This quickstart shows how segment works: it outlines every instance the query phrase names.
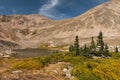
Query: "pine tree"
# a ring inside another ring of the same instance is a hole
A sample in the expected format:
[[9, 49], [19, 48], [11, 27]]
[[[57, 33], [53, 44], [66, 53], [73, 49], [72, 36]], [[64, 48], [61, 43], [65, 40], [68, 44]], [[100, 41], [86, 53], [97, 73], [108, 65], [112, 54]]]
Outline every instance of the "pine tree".
[[107, 44], [105, 44], [104, 53], [108, 54], [109, 53], [109, 49]]
[[85, 44], [83, 48], [83, 52], [86, 54], [90, 53], [89, 52], [89, 49], [86, 44]]
[[94, 41], [94, 37], [91, 38], [91, 43], [90, 48], [91, 52], [95, 52], [96, 48], [95, 42]]
[[74, 47], [76, 55], [77, 57], [79, 54], [79, 39], [77, 35], [74, 42]]
[[87, 48], [86, 43], [83, 48], [84, 53], [87, 53]]
[[85, 53], [83, 51], [83, 47], [80, 47], [79, 52], [81, 54]]
[[97, 38], [97, 40], [98, 52], [101, 54], [105, 53], [104, 52], [104, 43], [103, 38], [103, 34], [104, 33], [100, 32]]
[[117, 45], [115, 48], [115, 53], [118, 53], [119, 51]]
[[85, 44], [83, 47], [83, 55], [87, 57], [90, 57], [90, 48]]
[[74, 46], [72, 45], [70, 45], [69, 50], [69, 52], [73, 52], [74, 50]]

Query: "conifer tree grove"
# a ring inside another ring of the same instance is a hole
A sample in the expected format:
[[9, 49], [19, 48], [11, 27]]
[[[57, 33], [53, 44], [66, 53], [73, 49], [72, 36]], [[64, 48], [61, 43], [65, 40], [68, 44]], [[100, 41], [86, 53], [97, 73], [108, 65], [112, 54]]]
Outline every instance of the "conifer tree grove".
[[77, 35], [74, 42], [74, 47], [76, 55], [77, 57], [79, 54], [79, 39]]
[[[97, 40], [95, 43], [94, 38], [93, 36], [91, 39], [91, 45], [89, 46], [85, 44], [83, 47], [79, 47], [79, 40], [78, 36], [76, 36], [74, 41], [74, 45], [70, 45], [69, 50], [69, 52], [75, 52], [77, 57], [78, 55], [82, 54], [83, 55], [89, 55], [87, 56], [94, 54], [92, 55], [99, 56], [108, 56], [109, 54], [109, 49], [108, 45], [104, 43], [103, 38], [103, 33], [101, 32], [99, 32], [99, 35], [97, 36]], [[116, 47], [115, 50], [116, 53], [120, 52], [118, 51], [118, 47]]]

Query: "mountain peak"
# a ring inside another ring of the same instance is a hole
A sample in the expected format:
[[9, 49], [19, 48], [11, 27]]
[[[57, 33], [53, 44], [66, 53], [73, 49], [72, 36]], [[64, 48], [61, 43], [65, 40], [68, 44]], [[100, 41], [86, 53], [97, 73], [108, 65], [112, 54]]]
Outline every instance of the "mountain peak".
[[[120, 31], [120, 3], [115, 1], [117, 1], [118, 0], [113, 0], [108, 2], [107, 2], [96, 7], [77, 17], [69, 19], [64, 20], [60, 20], [56, 21], [55, 20], [51, 20], [43, 16], [39, 15], [26, 15], [20, 16], [16, 18], [15, 16], [10, 16], [12, 17], [6, 16], [7, 17], [3, 18], [3, 22], [1, 21], [0, 22], [0, 38], [11, 40], [18, 42], [23, 47], [37, 47], [40, 45], [44, 44], [61, 45], [65, 45], [72, 44], [73, 41], [75, 36], [78, 35], [81, 39], [81, 45], [85, 43], [89, 43], [89, 38], [93, 36], [94, 37], [96, 37], [100, 31], [102, 31], [104, 35], [105, 38], [104, 38], [107, 43], [108, 44], [114, 46], [112, 45], [120, 44], [119, 42], [120, 38], [119, 39]], [[2, 20], [2, 18], [0, 18], [0, 20]]]

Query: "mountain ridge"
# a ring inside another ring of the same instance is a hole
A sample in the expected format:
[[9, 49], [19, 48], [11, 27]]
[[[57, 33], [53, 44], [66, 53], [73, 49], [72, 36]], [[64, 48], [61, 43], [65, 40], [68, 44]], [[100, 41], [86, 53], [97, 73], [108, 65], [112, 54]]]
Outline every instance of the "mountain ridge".
[[120, 29], [120, 1], [116, 0], [112, 0], [112, 1], [107, 2], [96, 7], [79, 16], [73, 18], [61, 20], [52, 20], [40, 15], [24, 15], [4, 16], [0, 16], [0, 38], [7, 40], [14, 41], [20, 45], [21, 46], [25, 48], [30, 47], [34, 47], [32, 48], [38, 47], [44, 44], [47, 44], [53, 46], [69, 45], [72, 44], [73, 41], [75, 36], [78, 35], [80, 38], [81, 45], [84, 45], [82, 44], [86, 43], [88, 44], [90, 41], [90, 37], [94, 36], [95, 37], [97, 36], [100, 31], [102, 31], [104, 35], [105, 39], [106, 42], [110, 45], [114, 46], [120, 44], [119, 42], [120, 38], [119, 39]]

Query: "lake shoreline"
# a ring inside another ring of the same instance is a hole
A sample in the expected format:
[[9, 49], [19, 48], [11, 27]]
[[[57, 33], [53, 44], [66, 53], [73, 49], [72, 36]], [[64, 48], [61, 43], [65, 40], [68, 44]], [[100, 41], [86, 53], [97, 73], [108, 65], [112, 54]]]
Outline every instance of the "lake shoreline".
[[30, 58], [35, 57], [43, 56], [51, 54], [55, 52], [55, 50], [46, 49], [32, 48], [29, 48], [25, 49], [16, 49], [12, 51], [16, 54], [11, 54], [11, 57], [18, 58], [29, 58], [32, 57]]

